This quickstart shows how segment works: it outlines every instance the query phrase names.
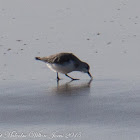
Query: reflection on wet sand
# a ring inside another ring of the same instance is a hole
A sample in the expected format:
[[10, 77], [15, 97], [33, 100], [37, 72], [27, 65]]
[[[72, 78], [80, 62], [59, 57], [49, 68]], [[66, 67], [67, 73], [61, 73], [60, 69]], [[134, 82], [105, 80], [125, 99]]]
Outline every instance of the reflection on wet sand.
[[53, 89], [53, 93], [54, 92], [58, 94], [67, 94], [65, 95], [70, 94], [85, 93], [89, 92], [90, 87], [92, 80], [90, 80], [90, 81], [78, 84], [80, 83], [78, 81], [78, 83], [75, 81], [71, 81], [64, 84], [60, 84], [60, 82], [57, 82], [57, 87]]

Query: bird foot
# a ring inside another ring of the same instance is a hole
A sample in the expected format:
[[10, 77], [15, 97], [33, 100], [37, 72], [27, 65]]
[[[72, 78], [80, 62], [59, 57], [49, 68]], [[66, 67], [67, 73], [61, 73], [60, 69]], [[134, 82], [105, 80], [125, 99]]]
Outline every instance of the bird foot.
[[72, 78], [71, 80], [73, 81], [75, 80], [79, 80], [81, 79], [76, 79]]

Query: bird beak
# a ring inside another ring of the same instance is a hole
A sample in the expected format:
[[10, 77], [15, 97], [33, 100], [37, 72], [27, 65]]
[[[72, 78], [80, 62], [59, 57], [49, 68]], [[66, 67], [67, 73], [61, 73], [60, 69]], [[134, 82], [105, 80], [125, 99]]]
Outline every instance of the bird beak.
[[87, 74], [91, 77], [89, 78], [93, 79], [92, 74], [91, 76], [90, 72], [87, 72]]

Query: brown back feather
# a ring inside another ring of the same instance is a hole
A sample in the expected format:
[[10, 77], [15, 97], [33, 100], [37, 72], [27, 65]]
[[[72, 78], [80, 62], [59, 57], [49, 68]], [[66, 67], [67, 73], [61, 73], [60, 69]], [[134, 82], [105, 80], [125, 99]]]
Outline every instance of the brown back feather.
[[58, 54], [52, 55], [48, 57], [44, 57], [40, 58], [41, 57], [36, 57], [37, 60], [39, 60], [49, 63], [64, 64], [62, 63], [69, 62], [71, 60], [75, 61], [75, 65], [78, 66], [78, 62], [82, 60], [79, 60], [76, 56], [71, 53], [60, 53]]

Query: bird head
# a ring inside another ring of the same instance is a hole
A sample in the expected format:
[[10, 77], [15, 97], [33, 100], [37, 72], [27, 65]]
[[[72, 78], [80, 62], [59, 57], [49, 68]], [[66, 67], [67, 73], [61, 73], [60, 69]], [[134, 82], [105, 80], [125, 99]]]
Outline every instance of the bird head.
[[90, 77], [91, 78], [93, 78], [89, 71], [90, 69], [90, 67], [87, 63], [83, 62], [82, 61], [81, 68], [81, 72], [87, 73]]

